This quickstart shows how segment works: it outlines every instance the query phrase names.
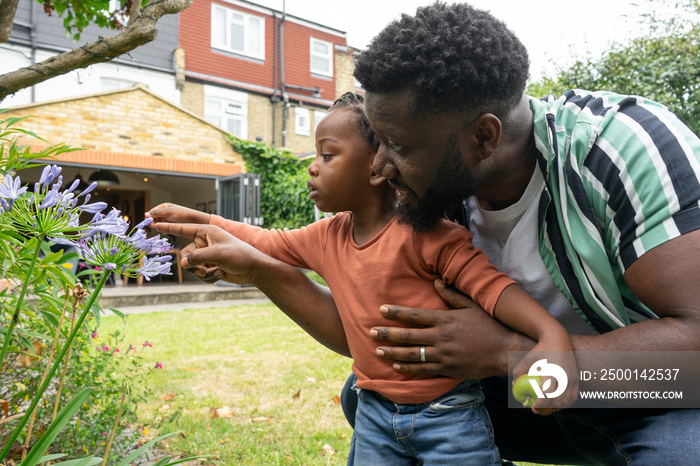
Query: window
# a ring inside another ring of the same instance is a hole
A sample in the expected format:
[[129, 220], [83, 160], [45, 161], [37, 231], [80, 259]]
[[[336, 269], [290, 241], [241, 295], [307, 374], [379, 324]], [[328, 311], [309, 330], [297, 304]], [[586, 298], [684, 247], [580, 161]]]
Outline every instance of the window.
[[314, 132], [318, 126], [320, 122], [327, 114], [327, 112], [318, 110], [314, 110]]
[[211, 123], [232, 134], [240, 138], [247, 139], [247, 94], [240, 92], [223, 89], [212, 86], [205, 86], [205, 119]]
[[128, 88], [136, 85], [136, 82], [131, 81], [122, 79], [114, 78], [109, 78], [101, 77], [100, 80], [101, 90], [103, 92], [116, 90]]
[[310, 135], [310, 112], [308, 108], [296, 107], [295, 110], [295, 133], [301, 135]]
[[333, 64], [332, 53], [333, 48], [331, 43], [313, 38], [311, 38], [310, 49], [310, 73], [333, 77], [332, 62]]
[[264, 18], [250, 15], [241, 12], [216, 5], [212, 5], [212, 18], [211, 37], [212, 47], [218, 49], [230, 52], [264, 60]]

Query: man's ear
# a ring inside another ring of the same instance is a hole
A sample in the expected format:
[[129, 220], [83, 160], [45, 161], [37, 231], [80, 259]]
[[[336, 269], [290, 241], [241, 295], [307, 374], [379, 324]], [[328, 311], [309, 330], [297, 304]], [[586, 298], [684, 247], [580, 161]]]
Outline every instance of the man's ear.
[[497, 149], [499, 145], [502, 132], [502, 125], [500, 120], [493, 114], [487, 113], [480, 116], [471, 126], [473, 133], [473, 137], [476, 142], [477, 153], [482, 160], [484, 160], [491, 156]]

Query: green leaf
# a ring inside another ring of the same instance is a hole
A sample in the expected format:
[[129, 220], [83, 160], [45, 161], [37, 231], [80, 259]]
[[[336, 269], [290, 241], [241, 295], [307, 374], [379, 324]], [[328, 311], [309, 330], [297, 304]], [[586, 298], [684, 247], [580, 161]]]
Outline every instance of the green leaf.
[[162, 466], [167, 465], [171, 458], [171, 456], [167, 456], [157, 461], [153, 466]]
[[66, 456], [66, 454], [60, 453], [59, 454], [55, 454], [43, 456], [40, 460], [39, 462], [42, 463], [50, 461], [61, 458]]
[[54, 464], [53, 466], [90, 466], [102, 463], [104, 459], [94, 456], [90, 456], [85, 458], [79, 459], [70, 460]]
[[19, 466], [34, 466], [41, 460], [42, 456], [62, 429], [65, 427], [89, 396], [92, 390], [91, 388], [86, 388], [81, 391], [66, 404], [44, 434], [32, 448], [25, 459]]
[[[169, 463], [162, 465], [165, 466], [172, 466], [178, 464], [179, 464], [190, 461], [195, 459], [212, 457], [216, 457], [216, 455], [201, 455], [199, 456], [189, 457]], [[156, 466], [158, 465], [153, 465]]]
[[[169, 434], [164, 435], [157, 438], [148, 442], [141, 447], [119, 463], [115, 466], [127, 466], [136, 458], [146, 453], [147, 450], [161, 440], [170, 437], [179, 433], [180, 432], [174, 432]], [[19, 466], [24, 466], [23, 464]]]
[[126, 324], [126, 318], [125, 314], [118, 310], [113, 308], [108, 308], [110, 311], [119, 317], [120, 317], [123, 323]]

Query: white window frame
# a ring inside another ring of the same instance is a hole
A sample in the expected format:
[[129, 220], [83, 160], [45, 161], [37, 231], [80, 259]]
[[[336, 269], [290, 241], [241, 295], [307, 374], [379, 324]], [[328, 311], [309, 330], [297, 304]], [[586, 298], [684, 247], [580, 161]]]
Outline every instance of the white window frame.
[[[211, 19], [211, 44], [212, 48], [261, 60], [265, 60], [265, 18], [245, 13], [216, 4], [212, 4]], [[230, 42], [232, 24], [236, 24], [243, 27], [244, 33], [244, 44], [242, 49], [233, 48]], [[217, 35], [215, 29], [217, 24], [216, 19], [217, 12], [225, 15], [225, 29], [223, 32], [224, 41], [219, 43], [216, 39]], [[253, 32], [250, 25], [252, 21], [259, 21], [259, 28], [256, 40], [260, 45], [258, 51], [252, 50], [252, 44]], [[234, 17], [235, 14], [243, 18], [240, 20]]]
[[134, 81], [124, 79], [109, 77], [100, 77], [100, 84], [101, 92], [106, 92], [129, 88], [135, 86], [137, 83]]
[[314, 132], [315, 132], [321, 120], [326, 116], [328, 112], [327, 111], [315, 110], [314, 113]]
[[[206, 120], [215, 125], [228, 132], [228, 121], [236, 121], [240, 122], [240, 134], [230, 133], [240, 138], [244, 139], [248, 139], [248, 94], [242, 92], [219, 88], [213, 86], [205, 85], [204, 93], [205, 95], [205, 102], [204, 111]], [[213, 112], [207, 107], [207, 101], [218, 102], [220, 105], [219, 111]], [[218, 124], [212, 120], [217, 117], [219, 120]], [[240, 109], [235, 108], [240, 106]]]
[[295, 134], [307, 136], [310, 136], [310, 130], [311, 126], [310, 121], [310, 112], [308, 108], [302, 107], [295, 107]]
[[[333, 44], [330, 42], [310, 37], [310, 73], [329, 77], [333, 77]], [[328, 70], [323, 70], [315, 69], [313, 63], [313, 57], [324, 59], [328, 61]], [[328, 52], [327, 54], [322, 54], [314, 50], [314, 45], [317, 43], [322, 44], [327, 46]]]

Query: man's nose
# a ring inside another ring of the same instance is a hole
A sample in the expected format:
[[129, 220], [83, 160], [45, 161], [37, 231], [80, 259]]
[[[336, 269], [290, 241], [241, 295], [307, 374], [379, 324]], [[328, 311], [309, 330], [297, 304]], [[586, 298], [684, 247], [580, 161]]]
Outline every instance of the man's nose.
[[373, 163], [373, 172], [388, 179], [392, 179], [398, 176], [399, 172], [391, 159], [390, 153], [391, 151], [387, 149], [385, 145], [381, 145], [376, 154]]

